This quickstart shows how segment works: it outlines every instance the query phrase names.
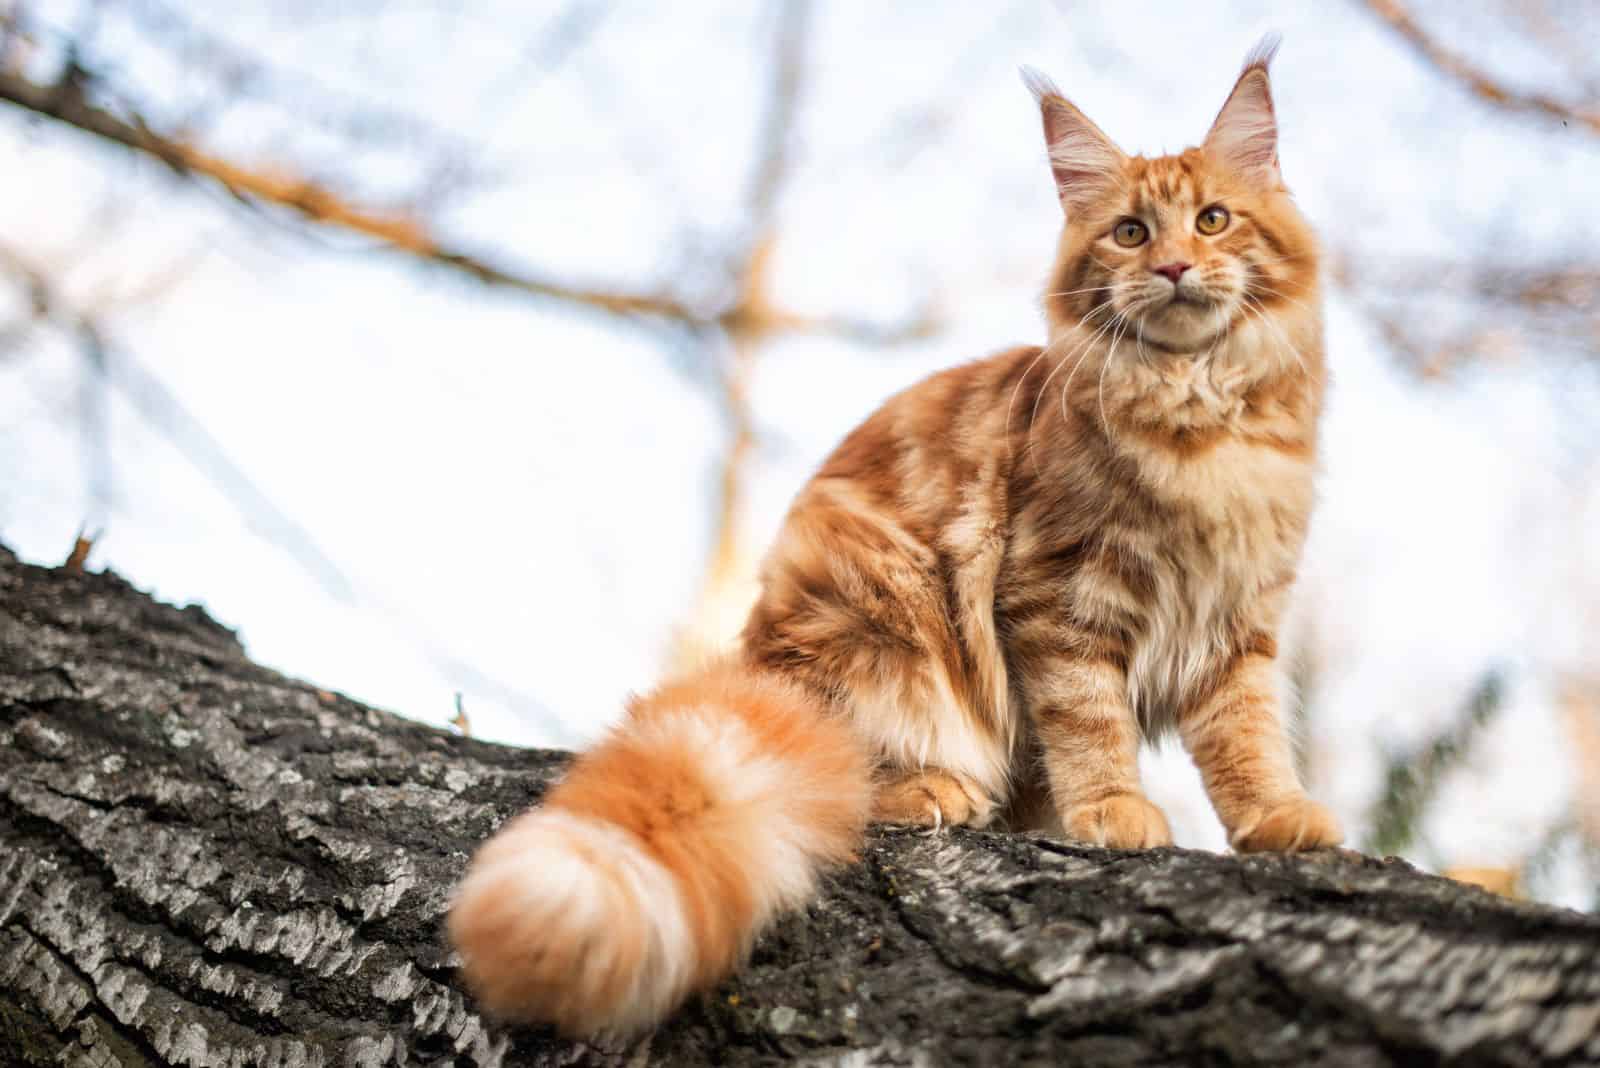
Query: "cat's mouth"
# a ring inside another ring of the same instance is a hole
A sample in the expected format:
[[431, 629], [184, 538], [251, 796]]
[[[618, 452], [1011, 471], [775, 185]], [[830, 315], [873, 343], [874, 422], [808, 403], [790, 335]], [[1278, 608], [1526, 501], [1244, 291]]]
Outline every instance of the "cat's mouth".
[[1142, 307], [1136, 307], [1135, 313], [1140, 320], [1151, 326], [1182, 330], [1197, 317], [1214, 312], [1218, 304], [1216, 299], [1206, 293], [1175, 291], [1147, 298]]
[[1188, 352], [1215, 342], [1218, 325], [1229, 302], [1227, 293], [1187, 290], [1171, 290], [1164, 300], [1157, 299], [1140, 317], [1143, 340], [1157, 347], [1176, 352]]
[[1180, 287], [1170, 285], [1146, 290], [1143, 301], [1135, 303], [1133, 311], [1140, 322], [1144, 338], [1178, 349], [1185, 349], [1193, 345], [1210, 343], [1219, 324], [1234, 304], [1234, 296], [1226, 287], [1191, 283]]
[[1171, 296], [1161, 310], [1176, 307], [1182, 308], [1207, 309], [1213, 308], [1217, 302], [1214, 298], [1203, 292], [1174, 288]]

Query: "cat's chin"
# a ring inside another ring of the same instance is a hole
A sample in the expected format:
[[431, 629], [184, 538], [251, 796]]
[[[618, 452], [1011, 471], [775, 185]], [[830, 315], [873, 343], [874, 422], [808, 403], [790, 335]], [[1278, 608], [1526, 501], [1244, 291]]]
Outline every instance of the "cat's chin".
[[1226, 329], [1228, 318], [1219, 302], [1187, 298], [1173, 301], [1159, 309], [1142, 317], [1140, 335], [1143, 340], [1168, 351], [1180, 353], [1204, 349], [1214, 344], [1222, 330]]

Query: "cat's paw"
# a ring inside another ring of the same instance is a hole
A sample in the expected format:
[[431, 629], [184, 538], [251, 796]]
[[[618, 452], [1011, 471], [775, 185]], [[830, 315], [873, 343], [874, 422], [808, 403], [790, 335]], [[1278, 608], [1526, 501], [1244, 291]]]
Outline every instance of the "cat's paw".
[[1254, 810], [1231, 832], [1230, 841], [1238, 852], [1297, 851], [1336, 846], [1342, 841], [1342, 832], [1337, 820], [1327, 808], [1309, 798], [1302, 797]]
[[1077, 841], [1119, 849], [1148, 848], [1172, 844], [1172, 837], [1166, 817], [1159, 808], [1142, 795], [1130, 793], [1112, 795], [1099, 801], [1075, 806], [1065, 813], [1063, 819], [1065, 834]]
[[979, 785], [966, 775], [935, 769], [907, 772], [878, 786], [872, 821], [894, 825], [923, 827], [934, 830], [949, 826], [985, 827], [992, 820], [995, 806]]

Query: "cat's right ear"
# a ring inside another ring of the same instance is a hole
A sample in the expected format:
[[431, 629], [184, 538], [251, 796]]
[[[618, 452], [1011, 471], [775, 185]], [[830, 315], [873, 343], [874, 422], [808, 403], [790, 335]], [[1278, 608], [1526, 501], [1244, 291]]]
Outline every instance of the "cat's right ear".
[[1024, 67], [1021, 72], [1025, 84], [1034, 95], [1040, 107], [1045, 138], [1059, 199], [1068, 218], [1119, 184], [1126, 155], [1087, 116], [1060, 94], [1051, 81], [1034, 69]]

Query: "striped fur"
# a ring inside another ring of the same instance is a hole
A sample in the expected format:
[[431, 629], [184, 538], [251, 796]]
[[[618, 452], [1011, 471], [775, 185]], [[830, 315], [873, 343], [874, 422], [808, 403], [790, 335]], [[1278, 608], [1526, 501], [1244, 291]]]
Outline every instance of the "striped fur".
[[[635, 701], [622, 725], [578, 760], [542, 806], [507, 825], [475, 858], [451, 912], [451, 931], [469, 981], [489, 1010], [582, 1033], [639, 1031], [734, 967], [767, 921], [809, 896], [819, 869], [848, 859], [868, 818], [921, 825], [1044, 827], [1117, 848], [1170, 842], [1165, 816], [1141, 794], [1136, 757], [1142, 740], [1174, 729], [1192, 755], [1237, 849], [1305, 849], [1338, 842], [1338, 826], [1299, 786], [1279, 713], [1275, 639], [1309, 520], [1324, 374], [1316, 243], [1280, 180], [1265, 48], [1254, 53], [1204, 146], [1154, 160], [1123, 154], [1042, 79], [1034, 79], [1066, 219], [1045, 300], [1050, 344], [1010, 351], [941, 373], [896, 396], [847, 437], [798, 496], [762, 571], [762, 590], [732, 658]], [[1121, 220], [1139, 219], [1149, 239], [1126, 248], [1113, 235]], [[1229, 224], [1207, 236], [1196, 217], [1213, 205], [1227, 209]], [[1188, 263], [1175, 282], [1154, 268]]]

